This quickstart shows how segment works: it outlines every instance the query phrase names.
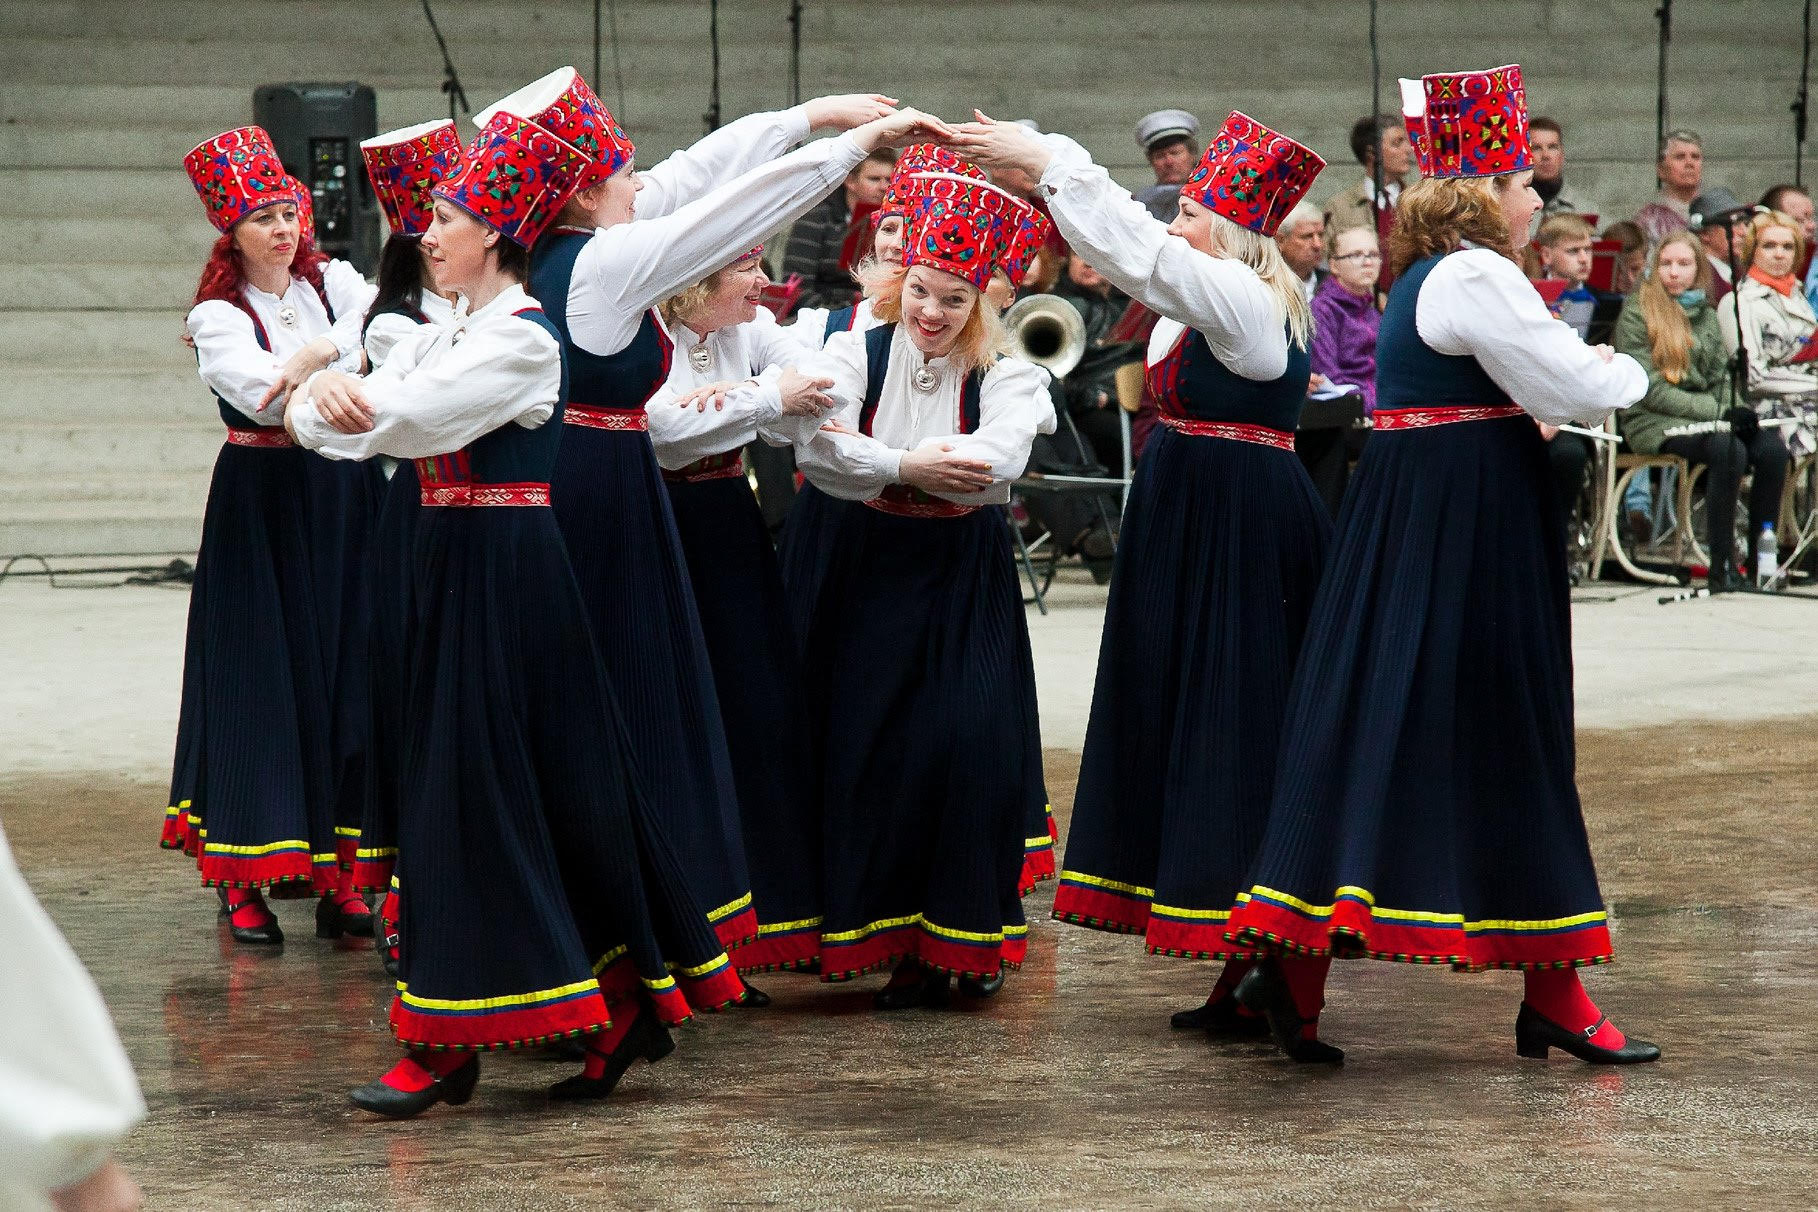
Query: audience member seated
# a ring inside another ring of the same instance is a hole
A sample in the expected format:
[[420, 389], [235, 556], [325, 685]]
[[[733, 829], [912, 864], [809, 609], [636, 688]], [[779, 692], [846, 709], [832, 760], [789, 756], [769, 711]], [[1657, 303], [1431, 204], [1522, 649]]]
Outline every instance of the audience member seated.
[[1118, 368], [1143, 356], [1141, 342], [1108, 340], [1108, 335], [1128, 309], [1130, 300], [1076, 253], [1068, 257], [1064, 278], [1054, 292], [1079, 311], [1086, 330], [1086, 351], [1079, 364], [1064, 379], [1065, 407], [1105, 468], [1121, 469], [1122, 435], [1115, 381]]
[[[1366, 416], [1374, 411], [1376, 354], [1379, 315], [1376, 305], [1376, 284], [1381, 256], [1375, 233], [1365, 226], [1329, 233], [1326, 252], [1331, 269], [1312, 301], [1314, 329], [1310, 353], [1310, 395], [1316, 399], [1353, 388]], [[1324, 501], [1335, 517], [1342, 501], [1350, 464], [1360, 453], [1369, 431], [1348, 422], [1307, 426], [1311, 416], [1304, 415], [1295, 448]], [[1310, 399], [1309, 412], [1318, 406]]]
[[1656, 174], [1660, 187], [1655, 199], [1640, 210], [1633, 219], [1648, 238], [1650, 245], [1657, 245], [1666, 234], [1687, 228], [1691, 204], [1701, 191], [1703, 176], [1703, 150], [1700, 135], [1680, 128], [1663, 136], [1658, 150]]
[[1611, 277], [1611, 292], [1619, 296], [1626, 296], [1639, 286], [1645, 272], [1649, 250], [1649, 241], [1640, 227], [1631, 220], [1622, 220], [1605, 226], [1600, 240], [1619, 244]]
[[1275, 239], [1284, 260], [1300, 280], [1309, 305], [1313, 300], [1317, 286], [1328, 274], [1320, 266], [1325, 254], [1325, 222], [1321, 210], [1303, 199], [1289, 213], [1277, 229]]
[[1802, 187], [1792, 184], [1778, 184], [1767, 190], [1762, 196], [1759, 205], [1786, 215], [1797, 223], [1805, 242], [1804, 262], [1795, 269], [1808, 302], [1818, 309], [1818, 258], [1814, 257], [1815, 240], [1818, 240], [1818, 219], [1811, 196]]
[[783, 274], [801, 274], [802, 292], [797, 301], [797, 307], [841, 308], [852, 303], [859, 293], [849, 267], [841, 267], [841, 253], [851, 228], [855, 209], [877, 207], [883, 200], [895, 163], [895, 151], [880, 147], [848, 173], [843, 187], [798, 219], [791, 230], [783, 256]]
[[1787, 465], [1787, 449], [1771, 431], [1760, 429], [1755, 411], [1735, 401], [1720, 322], [1709, 297], [1711, 273], [1701, 245], [1689, 232], [1668, 233], [1654, 253], [1649, 275], [1625, 304], [1617, 325], [1616, 349], [1635, 358], [1648, 373], [1648, 391], [1640, 402], [1617, 413], [1619, 429], [1633, 451], [1646, 455], [1668, 453], [1705, 466], [1706, 524], [1705, 546], [1710, 557], [1710, 586], [1714, 592], [1738, 588], [1734, 526], [1741, 480], [1752, 467], [1754, 473], [1749, 502], [1750, 534], [1775, 517]]
[[1533, 276], [1539, 281], [1564, 283], [1558, 297], [1549, 299], [1550, 310], [1576, 330], [1580, 338], [1593, 345], [1609, 343], [1622, 305], [1622, 295], [1598, 291], [1587, 284], [1593, 261], [1594, 231], [1581, 215], [1570, 212], [1560, 212], [1544, 217], [1529, 246], [1533, 256]]
[[[1359, 119], [1351, 130], [1349, 142], [1353, 154], [1363, 171], [1361, 180], [1329, 198], [1324, 208], [1327, 232], [1336, 232], [1359, 226], [1371, 227], [1384, 244], [1393, 225], [1393, 214], [1406, 178], [1413, 169], [1415, 156], [1402, 117], [1397, 113]], [[1378, 196], [1375, 185], [1376, 148], [1379, 132], [1382, 152], [1382, 194]], [[1386, 292], [1392, 280], [1386, 257], [1379, 268], [1378, 289]]]
[[1144, 152], [1155, 178], [1155, 183], [1136, 192], [1135, 196], [1158, 220], [1171, 223], [1177, 215], [1180, 190], [1197, 163], [1200, 152], [1195, 140], [1199, 129], [1197, 117], [1184, 110], [1170, 109], [1148, 114], [1136, 126], [1136, 142]]
[[1734, 249], [1737, 263], [1741, 264], [1741, 239], [1752, 215], [1728, 188], [1719, 186], [1706, 190], [1693, 200], [1689, 210], [1689, 228], [1699, 236], [1713, 275], [1712, 302], [1719, 301], [1733, 289], [1731, 255]]
[[[1797, 423], [1779, 434], [1795, 456], [1812, 453], [1818, 444], [1818, 362], [1802, 360], [1818, 326], [1818, 317], [1801, 289], [1795, 271], [1805, 252], [1804, 236], [1796, 222], [1781, 212], [1757, 214], [1739, 236], [1741, 260], [1746, 267], [1744, 279], [1737, 288], [1742, 334], [1747, 347], [1748, 402], [1763, 420], [1793, 418]], [[1718, 312], [1727, 351], [1734, 357], [1737, 345], [1737, 307], [1723, 305]]]
[[1529, 142], [1532, 159], [1532, 185], [1543, 201], [1543, 216], [1566, 211], [1595, 217], [1601, 213], [1597, 207], [1575, 193], [1568, 194], [1565, 184], [1565, 156], [1563, 127], [1556, 119], [1543, 116], [1529, 119]]

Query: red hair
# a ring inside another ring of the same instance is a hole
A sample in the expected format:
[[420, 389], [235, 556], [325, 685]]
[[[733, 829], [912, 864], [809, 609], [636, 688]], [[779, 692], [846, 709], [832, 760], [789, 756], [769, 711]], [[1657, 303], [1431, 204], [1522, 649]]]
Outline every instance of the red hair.
[[[218, 238], [202, 271], [195, 299], [197, 303], [208, 300], [220, 300], [240, 306], [242, 301], [242, 288], [246, 282], [242, 260], [230, 230]], [[329, 258], [316, 248], [313, 237], [303, 239], [291, 267], [292, 276], [301, 278], [320, 294], [324, 293], [323, 268]]]

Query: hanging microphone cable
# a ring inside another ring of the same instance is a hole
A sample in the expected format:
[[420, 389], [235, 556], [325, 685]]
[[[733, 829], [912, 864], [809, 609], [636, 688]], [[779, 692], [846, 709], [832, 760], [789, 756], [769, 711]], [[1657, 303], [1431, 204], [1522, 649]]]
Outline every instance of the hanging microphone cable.
[[1808, 108], [1808, 86], [1811, 50], [1812, 0], [1805, 0], [1803, 7], [1802, 35], [1802, 59], [1799, 86], [1795, 99], [1790, 108], [1794, 116], [1796, 145], [1794, 183], [1802, 187], [1803, 145], [1806, 140]]

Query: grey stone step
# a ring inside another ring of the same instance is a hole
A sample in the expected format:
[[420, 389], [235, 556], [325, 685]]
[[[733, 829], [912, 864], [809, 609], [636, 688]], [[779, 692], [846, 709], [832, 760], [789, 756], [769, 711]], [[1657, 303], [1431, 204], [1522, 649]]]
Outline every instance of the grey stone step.
[[72, 368], [142, 370], [155, 366], [194, 377], [193, 356], [178, 340], [185, 312], [174, 310], [149, 312], [100, 312], [61, 310], [25, 311], [0, 314], [0, 332], [4, 332], [5, 364], [0, 366], [0, 398], [9, 393], [6, 377], [8, 371], [32, 369], [55, 372]]
[[193, 302], [203, 260], [199, 258], [189, 264], [106, 263], [85, 265], [80, 263], [0, 265], [0, 317], [11, 311], [58, 309], [86, 310], [165, 311], [188, 308]]
[[17, 469], [30, 469], [27, 478], [36, 485], [45, 477], [79, 477], [98, 469], [108, 482], [153, 472], [207, 474], [223, 442], [221, 424], [159, 425], [136, 418], [112, 424], [8, 423], [0, 434], [0, 458], [10, 470], [0, 476], [0, 484], [19, 478]]
[[[0, 424], [6, 431], [33, 424], [106, 426], [118, 423], [210, 428], [218, 440], [221, 426], [216, 401], [200, 380], [187, 353], [160, 354], [137, 367], [78, 364], [53, 367], [0, 364]], [[155, 331], [146, 338], [149, 343], [158, 339]], [[182, 352], [172, 336], [171, 346]]]
[[30, 553], [39, 555], [142, 554], [178, 553], [188, 557], [198, 548], [207, 487], [205, 477], [198, 488], [186, 481], [160, 486], [159, 495], [147, 498], [79, 496], [57, 484], [45, 485], [46, 496], [40, 500], [10, 501], [0, 489], [0, 557]]
[[168, 217], [103, 218], [87, 215], [6, 219], [6, 239], [0, 242], [0, 275], [16, 265], [115, 264], [123, 263], [180, 266], [192, 274], [200, 272], [219, 233], [203, 219], [199, 204], [190, 211]]

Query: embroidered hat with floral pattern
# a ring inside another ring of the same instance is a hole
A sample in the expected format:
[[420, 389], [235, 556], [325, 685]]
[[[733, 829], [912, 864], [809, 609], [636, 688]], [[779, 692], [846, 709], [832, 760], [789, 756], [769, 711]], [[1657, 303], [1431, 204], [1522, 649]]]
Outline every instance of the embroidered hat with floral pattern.
[[1181, 194], [1242, 227], [1271, 237], [1289, 211], [1304, 197], [1326, 161], [1293, 139], [1278, 133], [1238, 111], [1232, 111], [1181, 189]]
[[939, 172], [915, 174], [920, 201], [909, 217], [904, 237], [903, 256], [905, 266], [924, 265], [954, 274], [982, 290], [1010, 250], [1016, 234], [1018, 198], [984, 181], [959, 174]]
[[[1401, 80], [1404, 118], [1414, 141], [1422, 175], [1444, 178], [1489, 177], [1521, 171], [1532, 167], [1528, 138], [1528, 116], [1520, 67], [1512, 64], [1484, 71], [1437, 73], [1424, 76], [1418, 81]], [[1418, 85], [1417, 93], [1408, 86]]]
[[465, 152], [455, 124], [451, 119], [439, 119], [386, 133], [360, 143], [360, 150], [370, 182], [392, 233], [402, 235], [420, 235], [427, 230], [433, 217], [432, 187], [461, 170]]
[[296, 197], [298, 220], [302, 240], [307, 245], [316, 242], [316, 232], [314, 224], [313, 195], [312, 190], [299, 179], [288, 175], [287, 180]]
[[204, 205], [210, 222], [218, 231], [226, 232], [254, 211], [281, 201], [301, 205], [297, 187], [282, 165], [268, 133], [259, 126], [246, 126], [222, 133], [202, 143], [186, 154], [182, 164]]
[[884, 200], [877, 213], [880, 218], [895, 215], [906, 217], [914, 208], [921, 190], [914, 180], [918, 174], [945, 173], [985, 180], [987, 175], [977, 166], [960, 158], [949, 149], [932, 144], [912, 144], [902, 152], [893, 171]]
[[470, 148], [461, 171], [432, 188], [432, 194], [462, 208], [526, 249], [546, 230], [578, 188], [590, 161], [586, 154], [529, 120], [502, 110], [493, 115]]
[[530, 120], [582, 152], [590, 162], [579, 188], [587, 188], [609, 177], [634, 158], [634, 144], [575, 68], [564, 66], [509, 95], [474, 116], [474, 122], [483, 128], [498, 112], [508, 112]]
[[1000, 260], [1000, 266], [1013, 288], [1020, 288], [1037, 252], [1044, 246], [1052, 229], [1052, 221], [1031, 203], [1018, 198], [1012, 218], [1012, 232], [1010, 245]]

